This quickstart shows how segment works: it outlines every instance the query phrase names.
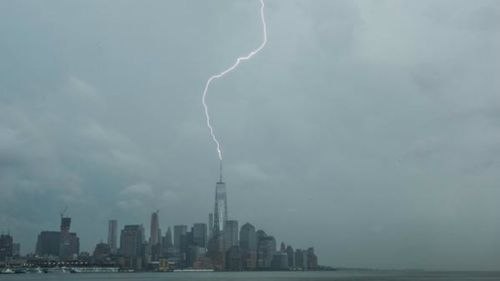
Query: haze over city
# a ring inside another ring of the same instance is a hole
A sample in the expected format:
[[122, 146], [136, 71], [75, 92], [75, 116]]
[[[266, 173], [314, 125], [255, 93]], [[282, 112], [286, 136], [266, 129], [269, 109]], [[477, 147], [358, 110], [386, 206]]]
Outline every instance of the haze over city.
[[[500, 259], [499, 181], [500, 155], [500, 103], [499, 86], [500, 4], [496, 1], [288, 1], [266, 0], [267, 46], [257, 55], [211, 86], [207, 101], [224, 153], [224, 179], [226, 183], [229, 218], [252, 224], [299, 248], [314, 246], [322, 264], [343, 267], [497, 270]], [[231, 65], [237, 57], [254, 49], [262, 40], [258, 1], [90, 1], [0, 1], [0, 232], [13, 234], [24, 255], [33, 252], [39, 231], [58, 229], [61, 209], [72, 218], [71, 228], [80, 236], [80, 249], [91, 252], [98, 241], [107, 239], [108, 219], [118, 219], [120, 229], [127, 224], [143, 224], [147, 229], [151, 213], [159, 209], [160, 227], [206, 222], [208, 213], [213, 211], [215, 184], [219, 179], [219, 160], [205, 123], [201, 95], [207, 78]]]

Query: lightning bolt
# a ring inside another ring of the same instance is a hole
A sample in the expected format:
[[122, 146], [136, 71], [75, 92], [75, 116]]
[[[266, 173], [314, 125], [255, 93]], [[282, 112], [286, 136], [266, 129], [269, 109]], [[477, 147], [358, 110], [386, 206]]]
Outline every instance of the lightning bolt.
[[243, 61], [249, 60], [256, 54], [263, 49], [267, 42], [267, 27], [265, 19], [264, 12], [265, 5], [264, 0], [260, 0], [261, 7], [260, 10], [260, 15], [262, 23], [263, 33], [263, 40], [259, 47], [252, 51], [246, 56], [238, 57], [234, 63], [229, 67], [223, 71], [210, 77], [207, 81], [204, 88], [202, 99], [202, 103], [204, 108], [206, 119], [206, 123], [213, 141], [215, 142], [218, 155], [220, 161], [222, 161], [222, 155], [221, 146], [214, 132], [214, 130], [211, 124], [211, 120], [206, 102], [206, 98], [208, 90], [212, 82], [216, 80], [221, 78], [235, 69]]

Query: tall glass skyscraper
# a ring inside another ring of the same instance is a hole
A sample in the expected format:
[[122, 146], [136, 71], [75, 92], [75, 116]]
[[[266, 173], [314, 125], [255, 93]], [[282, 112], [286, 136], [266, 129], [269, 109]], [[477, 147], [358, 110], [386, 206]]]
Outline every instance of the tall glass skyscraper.
[[117, 220], [116, 220], [112, 219], [114, 220], [109, 220], [108, 227], [108, 244], [110, 248], [112, 254], [116, 254], [117, 252], [117, 241], [118, 235]]
[[215, 199], [214, 220], [214, 233], [222, 233], [224, 227], [225, 221], [227, 221], [228, 216], [227, 215], [227, 206], [226, 187], [224, 182], [223, 182], [221, 177], [220, 181], [216, 185]]
[[157, 212], [152, 213], [151, 217], [150, 232], [150, 243], [151, 245], [155, 245], [159, 243], [161, 235], [159, 227], [159, 220], [158, 215], [159, 211], [155, 211]]

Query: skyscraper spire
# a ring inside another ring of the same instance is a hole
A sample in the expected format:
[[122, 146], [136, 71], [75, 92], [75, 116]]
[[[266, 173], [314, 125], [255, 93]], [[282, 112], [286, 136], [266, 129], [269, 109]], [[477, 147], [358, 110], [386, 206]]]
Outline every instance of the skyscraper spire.
[[220, 173], [219, 182], [223, 183], [221, 182], [223, 182], [222, 171], [222, 160], [220, 160]]

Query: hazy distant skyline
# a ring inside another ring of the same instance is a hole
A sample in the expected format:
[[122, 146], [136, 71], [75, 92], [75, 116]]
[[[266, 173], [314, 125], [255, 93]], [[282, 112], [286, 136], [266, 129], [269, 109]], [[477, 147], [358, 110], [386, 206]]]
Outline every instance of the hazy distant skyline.
[[[227, 186], [229, 218], [249, 223], [298, 248], [315, 247], [320, 264], [355, 267], [451, 269], [497, 269], [500, 262], [500, 127], [500, 2], [492, 0], [382, 1], [267, 1], [268, 44], [260, 53], [211, 87], [207, 102], [224, 152], [224, 175]], [[92, 251], [96, 243], [107, 238], [108, 219], [117, 219], [119, 225], [142, 223], [148, 227], [151, 213], [159, 208], [159, 227], [206, 222], [213, 207], [215, 183], [218, 179], [218, 157], [206, 127], [200, 98], [206, 78], [226, 68], [239, 56], [255, 48], [262, 41], [258, 1], [93, 1], [4, 1], [0, 3], [0, 232], [10, 230], [24, 253], [33, 250], [39, 231], [59, 229], [59, 212], [68, 205], [73, 229], [81, 237], [81, 250]]]

